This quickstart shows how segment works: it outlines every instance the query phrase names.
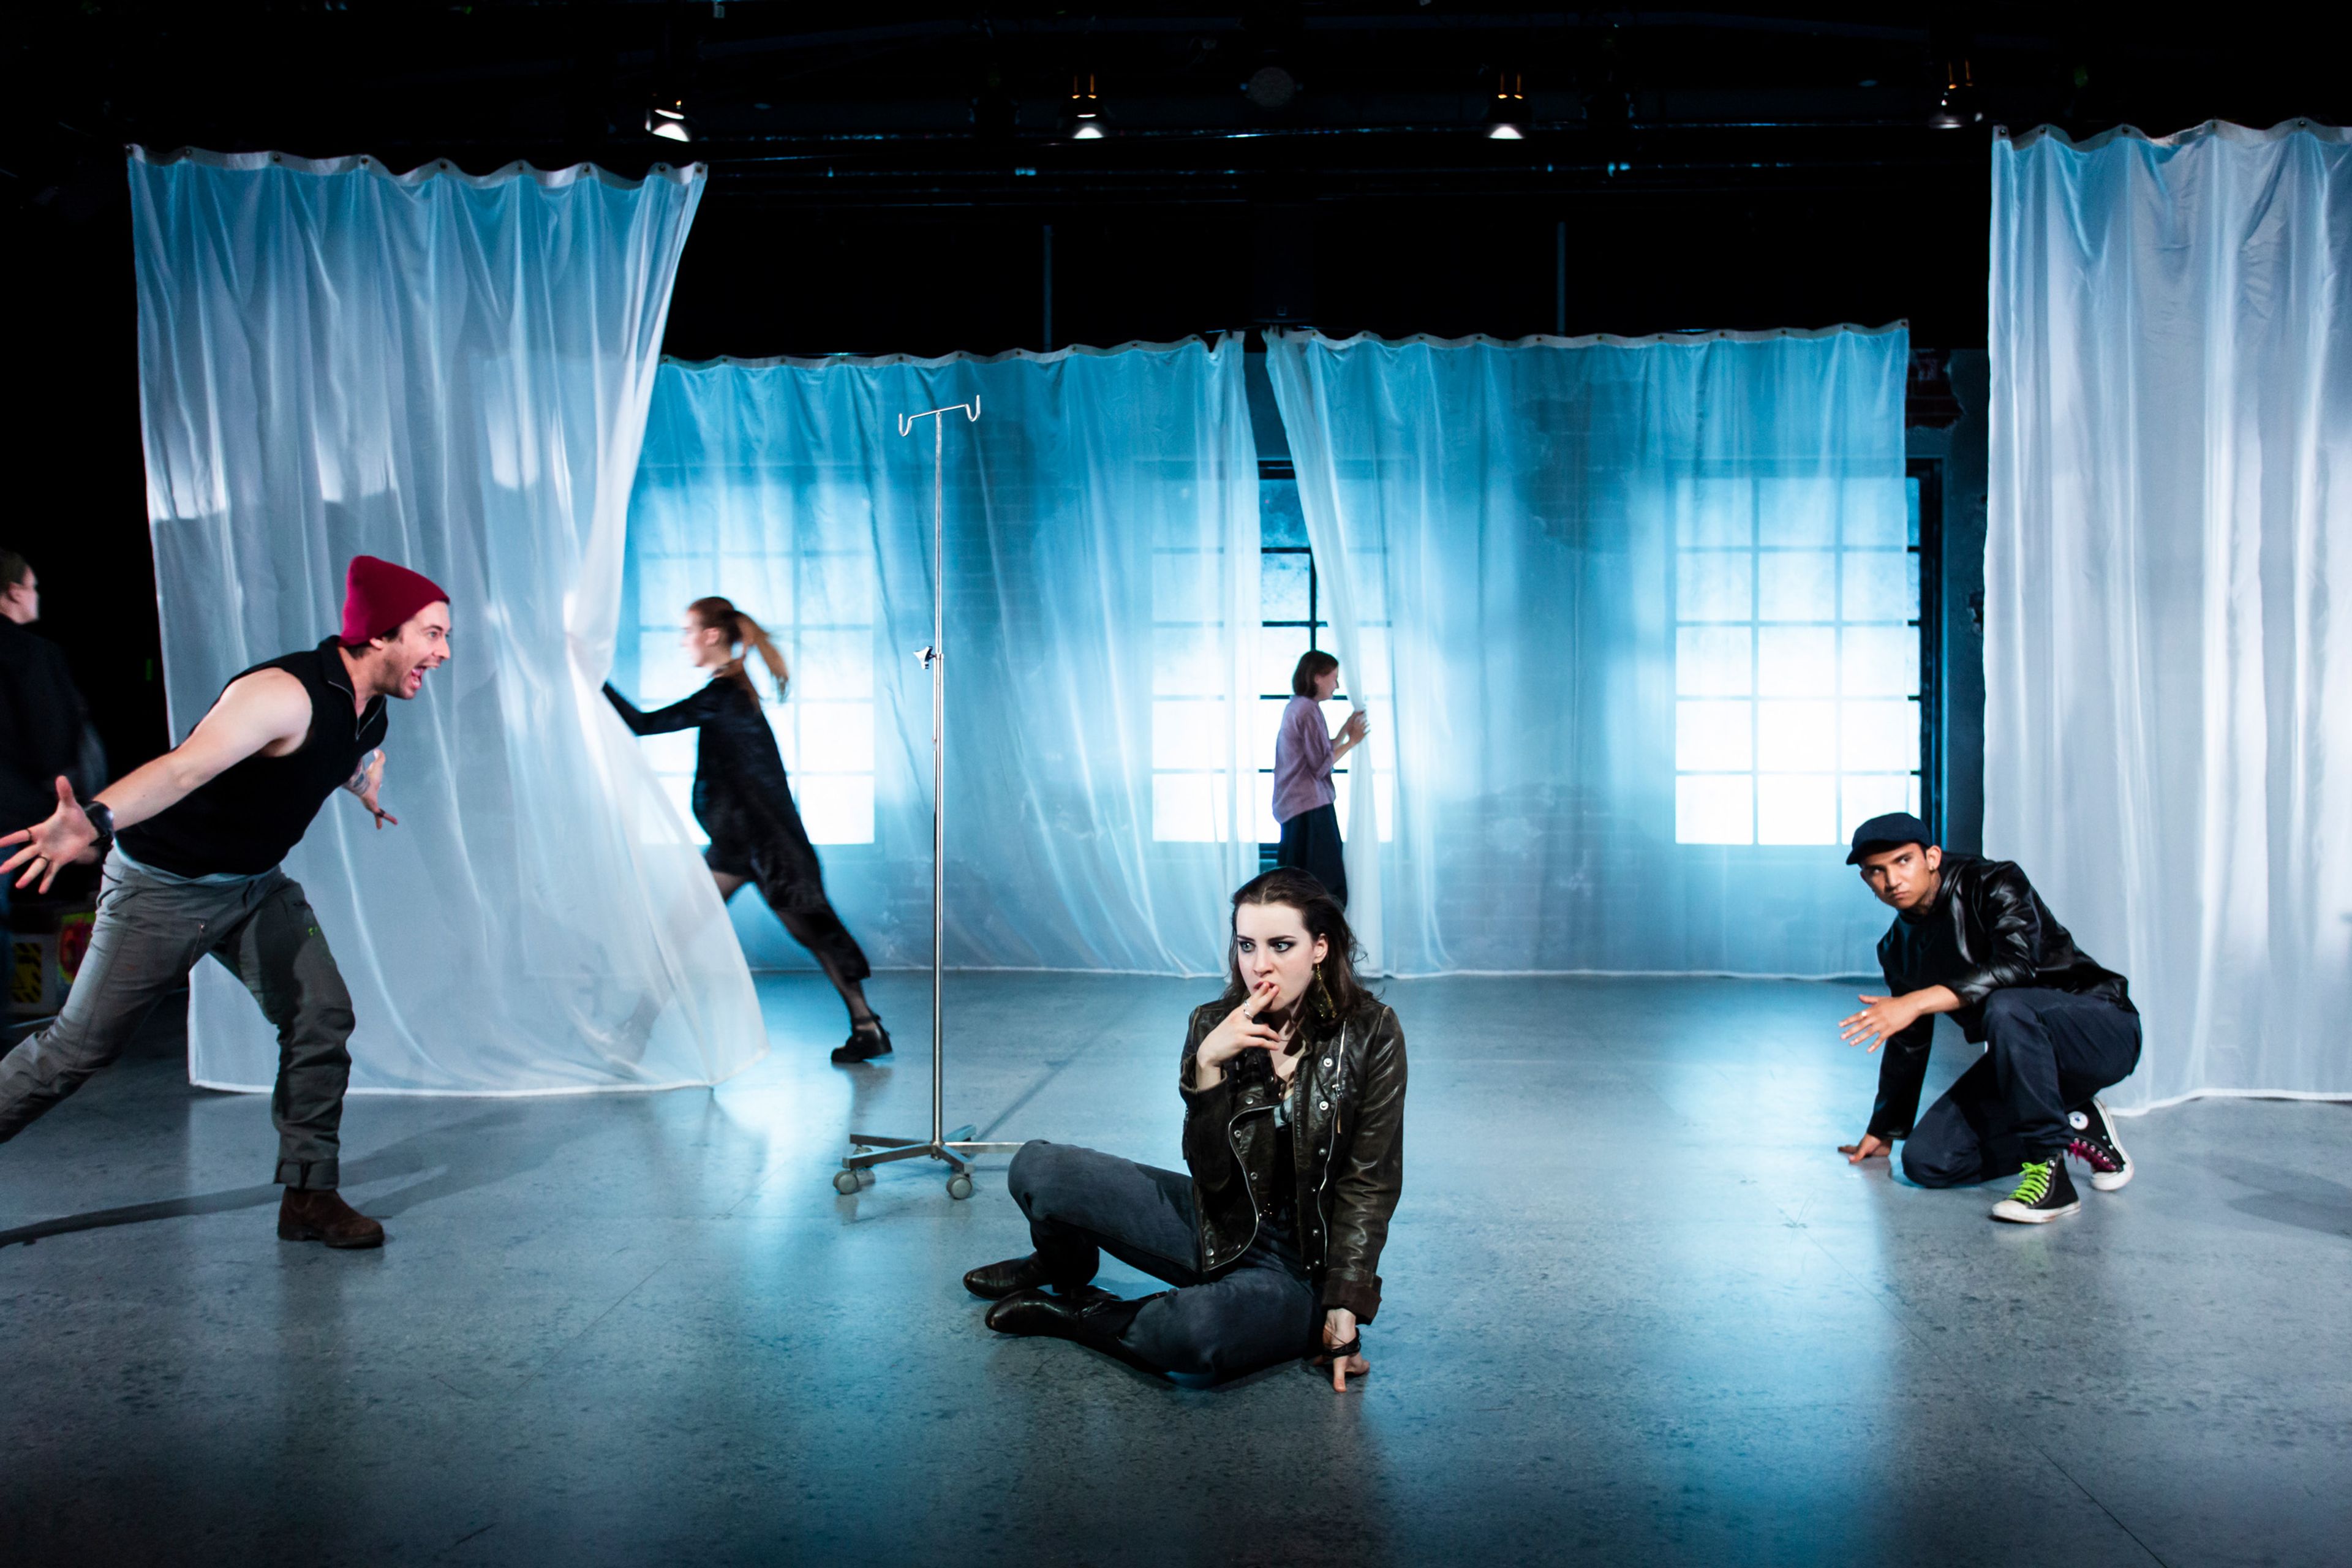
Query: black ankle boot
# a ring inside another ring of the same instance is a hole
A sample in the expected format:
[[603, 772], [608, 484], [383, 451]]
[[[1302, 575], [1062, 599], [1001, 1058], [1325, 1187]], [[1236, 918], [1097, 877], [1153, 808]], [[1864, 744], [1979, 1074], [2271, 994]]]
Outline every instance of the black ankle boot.
[[967, 1272], [963, 1278], [964, 1287], [974, 1296], [995, 1302], [1020, 1291], [1043, 1289], [1052, 1282], [1035, 1253], [980, 1267]]
[[1091, 1287], [1081, 1287], [1066, 1294], [1056, 1295], [1034, 1289], [1017, 1291], [998, 1301], [985, 1315], [986, 1325], [995, 1331], [1020, 1337], [1053, 1337], [1070, 1340], [1138, 1365], [1119, 1340], [1143, 1304], [1154, 1297], [1128, 1301]]

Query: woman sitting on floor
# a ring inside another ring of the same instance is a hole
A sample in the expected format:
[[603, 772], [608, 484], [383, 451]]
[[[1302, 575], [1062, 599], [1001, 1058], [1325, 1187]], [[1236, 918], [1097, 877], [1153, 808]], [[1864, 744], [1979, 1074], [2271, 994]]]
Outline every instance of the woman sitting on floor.
[[[1225, 996], [1192, 1013], [1180, 1067], [1188, 1176], [1083, 1148], [1031, 1141], [1014, 1156], [1007, 1185], [1031, 1224], [1034, 1253], [970, 1271], [966, 1288], [994, 1302], [985, 1320], [998, 1332], [1069, 1338], [1153, 1372], [1223, 1378], [1309, 1353], [1330, 1366], [1334, 1390], [1368, 1371], [1358, 1331], [1380, 1305], [1379, 1260], [1400, 1193], [1406, 1050], [1396, 1014], [1357, 984], [1352, 937], [1339, 906], [1315, 878], [1287, 868], [1262, 874], [1234, 894], [1231, 973]], [[1177, 1289], [1131, 1301], [1089, 1286], [1103, 1250]]]

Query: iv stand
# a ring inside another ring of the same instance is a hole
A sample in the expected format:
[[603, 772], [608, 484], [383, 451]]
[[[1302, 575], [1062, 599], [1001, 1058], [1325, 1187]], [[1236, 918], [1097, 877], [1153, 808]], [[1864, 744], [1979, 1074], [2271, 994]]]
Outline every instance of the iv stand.
[[944, 798], [943, 734], [945, 708], [942, 648], [944, 640], [943, 416], [962, 411], [972, 423], [981, 417], [981, 400], [977, 395], [971, 402], [898, 416], [898, 432], [903, 438], [923, 419], [934, 420], [934, 611], [932, 641], [914, 655], [932, 677], [934, 779], [933, 826], [931, 1066], [931, 1131], [928, 1141], [850, 1132], [850, 1152], [833, 1178], [835, 1190], [845, 1195], [856, 1192], [878, 1164], [915, 1158], [934, 1158], [950, 1166], [947, 1190], [951, 1199], [967, 1199], [974, 1190], [968, 1159], [974, 1154], [1015, 1152], [1019, 1143], [973, 1141], [974, 1127], [968, 1124], [948, 1131], [944, 1126], [943, 1065]]

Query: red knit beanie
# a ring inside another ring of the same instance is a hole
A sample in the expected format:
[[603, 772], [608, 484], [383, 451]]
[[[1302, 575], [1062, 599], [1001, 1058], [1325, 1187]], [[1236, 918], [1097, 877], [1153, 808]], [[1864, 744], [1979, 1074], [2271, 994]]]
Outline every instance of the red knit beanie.
[[448, 601], [448, 595], [431, 580], [403, 566], [368, 555], [354, 555], [349, 565], [341, 637], [346, 645], [357, 646], [397, 630], [410, 618], [431, 604]]

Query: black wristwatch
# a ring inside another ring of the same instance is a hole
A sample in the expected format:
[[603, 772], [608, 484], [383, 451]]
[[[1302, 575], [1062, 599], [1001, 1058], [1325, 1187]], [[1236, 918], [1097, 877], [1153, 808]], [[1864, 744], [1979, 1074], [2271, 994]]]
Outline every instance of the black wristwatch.
[[110, 807], [95, 800], [81, 803], [81, 809], [98, 833], [97, 848], [102, 857], [117, 837], [113, 815]]

